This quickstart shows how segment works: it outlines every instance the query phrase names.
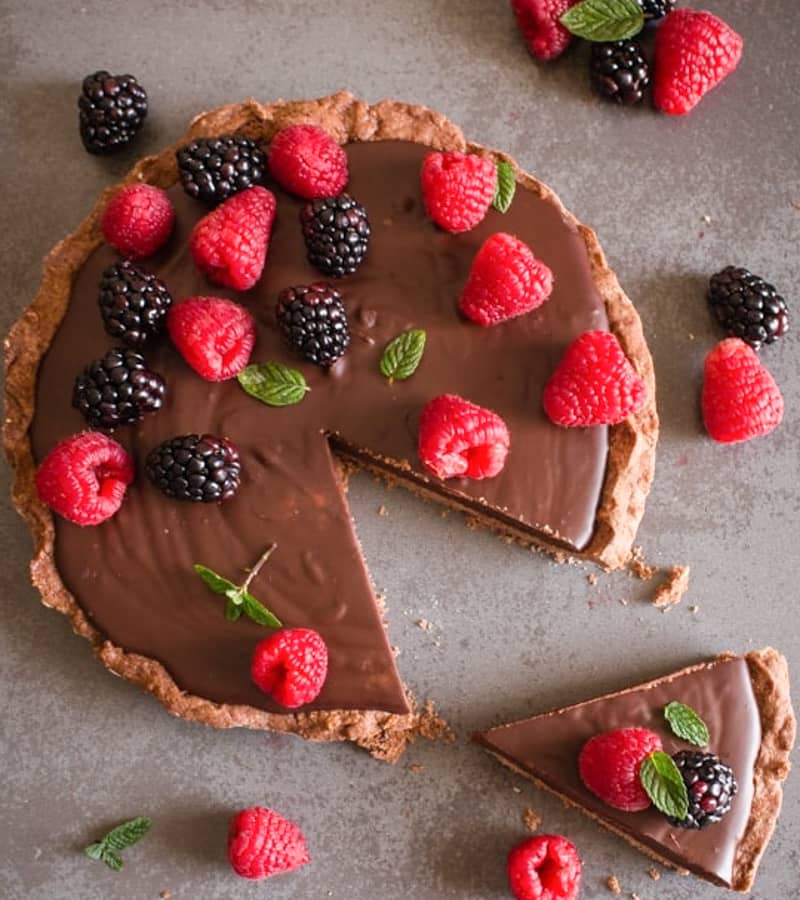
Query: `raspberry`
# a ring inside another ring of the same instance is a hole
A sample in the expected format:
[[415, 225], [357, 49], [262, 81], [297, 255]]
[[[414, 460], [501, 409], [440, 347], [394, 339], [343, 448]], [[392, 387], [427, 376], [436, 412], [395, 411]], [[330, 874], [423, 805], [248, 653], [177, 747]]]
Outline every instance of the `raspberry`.
[[516, 900], [577, 900], [580, 885], [582, 866], [576, 847], [563, 836], [543, 834], [531, 837], [516, 846], [510, 851], [507, 862], [507, 870], [510, 889]]
[[649, 807], [651, 802], [639, 779], [639, 772], [642, 762], [652, 753], [662, 749], [661, 739], [656, 733], [644, 728], [625, 728], [600, 734], [589, 740], [581, 749], [578, 762], [580, 777], [586, 787], [608, 805], [629, 812], [640, 811]]
[[314, 199], [339, 195], [344, 189], [349, 178], [347, 157], [343, 148], [320, 126], [299, 124], [286, 127], [275, 135], [270, 145], [268, 161], [271, 174], [284, 189], [306, 199]]
[[616, 337], [606, 331], [590, 331], [584, 333], [569, 345], [544, 389], [543, 403], [546, 414], [555, 424], [570, 427], [581, 427], [602, 424], [617, 424], [642, 408], [648, 396], [644, 382], [626, 357]]
[[551, 60], [561, 55], [571, 43], [572, 35], [559, 21], [560, 17], [579, 0], [511, 0], [512, 8], [529, 50], [534, 57], [544, 60]]
[[541, 305], [552, 293], [553, 275], [548, 266], [535, 258], [529, 247], [514, 236], [501, 232], [490, 236], [477, 252], [459, 302], [460, 311], [473, 321], [485, 327], [494, 325], [529, 312]]
[[655, 74], [653, 95], [656, 108], [671, 115], [682, 115], [688, 113], [704, 95], [736, 69], [742, 54], [744, 40], [723, 21], [710, 13], [686, 8], [680, 8], [668, 14], [658, 29], [655, 40]]
[[494, 162], [474, 154], [464, 154], [457, 152], [431, 152], [425, 156], [421, 169], [421, 188], [427, 213], [434, 222], [446, 231], [458, 233], [470, 230], [482, 221], [492, 202], [497, 184], [497, 170]]
[[762, 365], [755, 351], [739, 338], [726, 338], [708, 353], [705, 362], [702, 395], [702, 411], [706, 430], [714, 440], [724, 443], [741, 442], [770, 433], [782, 422], [784, 405], [781, 392], [769, 371]]
[[173, 229], [175, 216], [173, 207], [166, 192], [150, 184], [136, 184], [124, 187], [114, 195], [106, 207], [101, 220], [101, 229], [106, 242], [127, 258], [138, 259], [152, 255], [166, 243]]
[[78, 525], [97, 525], [115, 514], [121, 505], [127, 487], [134, 478], [134, 463], [122, 446], [112, 439], [98, 432], [83, 432], [60, 441], [48, 454], [37, 469], [35, 480], [38, 495], [41, 501], [64, 518]]
[[281, 705], [288, 708], [296, 708], [314, 701], [321, 691], [327, 674], [328, 660], [327, 646], [321, 636], [313, 630], [301, 628], [281, 630], [259, 643], [255, 648], [251, 664], [251, 676], [256, 685]]
[[260, 879], [290, 871], [310, 862], [303, 833], [297, 825], [272, 810], [262, 807], [253, 807], [238, 812], [231, 820], [228, 839], [228, 860], [238, 876], [250, 879]]
[[187, 363], [203, 378], [209, 381], [223, 381], [238, 375], [248, 364], [256, 338], [255, 321], [248, 311], [238, 304], [227, 299], [211, 297], [191, 297], [170, 308], [167, 318], [167, 328], [171, 339]]
[[233, 196], [197, 222], [190, 238], [190, 248], [195, 263], [214, 283], [242, 291], [250, 289], [260, 278], [265, 261], [276, 204], [274, 194], [260, 186], [254, 186]]
[[429, 402], [422, 411], [419, 426], [418, 453], [425, 468], [438, 478], [463, 477], [478, 479], [494, 477], [502, 470], [510, 443], [509, 431], [503, 419], [493, 411], [483, 408], [455, 395], [439, 395]]

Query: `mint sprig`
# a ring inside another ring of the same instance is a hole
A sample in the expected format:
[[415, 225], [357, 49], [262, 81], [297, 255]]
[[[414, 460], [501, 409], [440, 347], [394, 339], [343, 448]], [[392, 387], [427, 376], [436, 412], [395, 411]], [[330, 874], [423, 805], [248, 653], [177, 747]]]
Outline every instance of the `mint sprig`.
[[201, 564], [195, 564], [193, 569], [210, 589], [226, 598], [225, 619], [234, 622], [243, 614], [258, 624], [267, 627], [278, 628], [282, 627], [282, 623], [277, 617], [249, 592], [250, 585], [278, 545], [274, 543], [267, 548], [242, 584], [238, 585]]
[[499, 160], [496, 165], [497, 171], [497, 184], [492, 204], [493, 208], [501, 213], [505, 213], [510, 207], [513, 200], [516, 189], [516, 181], [513, 166], [505, 160]]
[[301, 401], [310, 389], [301, 373], [281, 363], [266, 362], [248, 365], [237, 377], [239, 384], [249, 394], [267, 405], [279, 407], [296, 404]]
[[634, 36], [643, 28], [645, 20], [643, 9], [636, 0], [584, 0], [565, 12], [560, 18], [561, 24], [574, 35], [595, 42], [605, 42], [623, 40]]
[[655, 751], [645, 758], [640, 767], [639, 774], [640, 782], [654, 805], [664, 814], [679, 820], [685, 819], [689, 808], [688, 791], [678, 768], [671, 756], [663, 751]]
[[85, 853], [89, 858], [101, 861], [115, 871], [121, 870], [123, 866], [121, 851], [137, 843], [147, 832], [150, 828], [152, 823], [149, 818], [140, 816], [133, 818], [122, 823], [111, 830], [99, 841], [93, 843], [85, 848]]
[[424, 353], [426, 342], [426, 331], [419, 329], [412, 329], [400, 334], [389, 342], [384, 349], [380, 362], [380, 372], [391, 382], [404, 380], [410, 377], [417, 369]]
[[700, 747], [708, 746], [710, 739], [709, 729], [701, 717], [690, 707], [677, 701], [672, 701], [664, 709], [664, 715], [671, 729], [676, 736], [690, 743]]

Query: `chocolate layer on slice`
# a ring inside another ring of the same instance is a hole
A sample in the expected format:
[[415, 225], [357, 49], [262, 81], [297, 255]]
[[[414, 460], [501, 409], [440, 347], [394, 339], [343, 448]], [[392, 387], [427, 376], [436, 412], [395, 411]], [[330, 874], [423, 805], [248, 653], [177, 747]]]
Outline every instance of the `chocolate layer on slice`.
[[[741, 891], [748, 890], [780, 809], [781, 783], [789, 771], [788, 756], [794, 741], [795, 722], [789, 696], [789, 681], [785, 659], [770, 648], [740, 656], [729, 654], [635, 687], [476, 734], [475, 739], [498, 757], [500, 761], [526, 775], [662, 861], [690, 871], [711, 882]], [[691, 706], [707, 724], [711, 736], [709, 750], [733, 768], [739, 789], [725, 818], [698, 831], [673, 826], [654, 806], [643, 812], [629, 813], [608, 806], [585, 787], [578, 774], [578, 756], [585, 742], [599, 733], [626, 727], [646, 727], [660, 734], [667, 754], [692, 747], [673, 735], [664, 717], [664, 706], [675, 700]]]
[[[636, 313], [606, 265], [592, 232], [577, 224], [547, 188], [522, 173], [515, 201], [505, 217], [492, 211], [475, 231], [457, 237], [438, 231], [424, 215], [419, 190], [419, 166], [428, 147], [489, 152], [465, 142], [457, 128], [424, 108], [386, 102], [370, 108], [346, 94], [317, 101], [263, 106], [252, 101], [201, 116], [186, 137], [238, 132], [263, 142], [292, 121], [316, 121], [347, 146], [351, 176], [348, 189], [369, 211], [373, 233], [367, 261], [356, 274], [339, 281], [354, 337], [346, 355], [327, 373], [297, 358], [283, 345], [275, 320], [275, 298], [283, 287], [321, 280], [307, 261], [298, 219], [299, 201], [274, 188], [279, 206], [263, 278], [244, 295], [210, 285], [193, 264], [185, 242], [205, 209], [177, 188], [174, 149], [140, 162], [131, 177], [168, 188], [177, 210], [177, 228], [166, 249], [143, 265], [163, 278], [176, 300], [193, 295], [224, 295], [246, 305], [258, 322], [258, 338], [252, 361], [281, 361], [302, 370], [312, 390], [299, 405], [279, 409], [263, 406], [233, 382], [210, 384], [191, 371], [167, 341], [144, 351], [149, 365], [167, 380], [167, 398], [161, 412], [114, 434], [134, 456], [139, 474], [118, 515], [100, 527], [83, 529], [49, 516], [34, 497], [32, 466], [60, 439], [85, 427], [69, 400], [74, 374], [113, 343], [103, 330], [97, 306], [99, 274], [116, 256], [102, 243], [97, 222], [107, 195], [82, 227], [50, 254], [40, 295], [9, 338], [7, 448], [17, 469], [16, 500], [37, 535], [34, 579], [48, 602], [71, 614], [75, 628], [91, 637], [107, 665], [151, 689], [174, 711], [212, 724], [280, 728], [322, 739], [384, 740], [411, 727], [412, 719], [355, 537], [332, 448], [448, 504], [479, 513], [481, 520], [526, 541], [585, 555], [611, 567], [628, 555], [652, 476], [657, 424], [651, 362]], [[265, 632], [246, 620], [226, 622], [219, 598], [206, 591], [191, 569], [197, 561], [235, 579], [274, 541], [279, 547], [253, 587], [286, 625], [316, 628], [330, 647], [330, 672], [322, 695], [301, 714], [288, 714], [252, 685], [247, 672], [253, 645]], [[550, 424], [541, 411], [541, 389], [566, 345], [585, 329], [612, 327], [649, 387], [647, 408], [616, 428], [562, 429]], [[511, 430], [512, 448], [502, 475], [488, 481], [436, 481], [422, 471], [416, 456], [417, 418], [426, 401], [443, 392], [456, 392], [503, 415]], [[499, 230], [514, 231], [555, 273], [554, 295], [538, 311], [492, 329], [483, 329], [460, 318], [456, 305], [474, 254], [487, 235]], [[143, 476], [142, 462], [149, 449], [172, 435], [206, 431], [229, 437], [241, 450], [243, 481], [236, 498], [220, 506], [182, 504], [162, 496]], [[377, 366], [385, 343], [410, 326], [427, 329], [427, 350], [419, 370], [406, 382], [389, 385]]]

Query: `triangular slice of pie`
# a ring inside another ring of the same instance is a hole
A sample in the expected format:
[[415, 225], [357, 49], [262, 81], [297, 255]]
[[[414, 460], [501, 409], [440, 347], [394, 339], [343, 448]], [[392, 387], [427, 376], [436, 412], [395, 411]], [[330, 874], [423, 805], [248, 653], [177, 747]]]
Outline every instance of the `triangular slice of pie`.
[[[789, 771], [789, 754], [794, 742], [796, 725], [790, 699], [788, 667], [785, 658], [771, 647], [742, 655], [726, 654], [640, 685], [485, 731], [474, 738], [502, 762], [577, 808], [663, 864], [691, 872], [712, 883], [746, 893], [751, 888], [758, 864], [774, 829], [782, 803], [782, 783]], [[624, 812], [607, 805], [584, 786], [578, 773], [578, 755], [585, 742], [596, 734], [625, 727], [646, 727], [660, 734], [667, 754], [693, 748], [672, 733], [664, 715], [665, 705], [676, 700], [693, 708], [709, 726], [709, 750], [733, 768], [739, 788], [728, 814], [699, 831], [674, 826], [653, 806], [642, 812]]]

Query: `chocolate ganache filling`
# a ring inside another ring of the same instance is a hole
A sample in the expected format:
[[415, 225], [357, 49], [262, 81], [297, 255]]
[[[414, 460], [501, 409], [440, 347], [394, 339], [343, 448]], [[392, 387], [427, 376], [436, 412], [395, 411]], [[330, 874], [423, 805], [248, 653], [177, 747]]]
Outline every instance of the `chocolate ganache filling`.
[[[119, 647], [161, 661], [181, 690], [217, 702], [284, 711], [250, 682], [249, 665], [253, 647], [267, 632], [248, 620], [225, 621], [222, 602], [202, 585], [191, 566], [199, 562], [237, 581], [273, 541], [279, 548], [253, 585], [253, 592], [289, 627], [311, 627], [322, 633], [330, 652], [329, 675], [320, 697], [305, 709], [372, 709], [404, 713], [408, 706], [348, 512], [334, 450], [388, 472], [447, 502], [577, 551], [592, 537], [608, 454], [608, 428], [570, 429], [555, 427], [542, 413], [541, 390], [567, 345], [584, 331], [609, 327], [603, 301], [594, 283], [585, 242], [553, 203], [521, 188], [505, 216], [492, 210], [475, 230], [458, 236], [439, 231], [427, 218], [420, 196], [419, 171], [426, 147], [406, 142], [371, 142], [346, 146], [351, 175], [347, 190], [367, 209], [373, 230], [367, 259], [354, 275], [338, 280], [353, 337], [346, 355], [327, 372], [298, 358], [283, 344], [275, 315], [277, 294], [285, 287], [323, 280], [308, 262], [298, 218], [302, 202], [273, 187], [279, 203], [263, 276], [254, 289], [243, 294], [211, 285], [193, 264], [187, 243], [192, 227], [207, 210], [176, 186], [169, 190], [177, 215], [175, 231], [165, 249], [142, 266], [163, 278], [176, 302], [190, 296], [224, 296], [241, 302], [257, 320], [258, 336], [251, 362], [280, 361], [302, 371], [311, 389], [299, 405], [269, 408], [246, 394], [235, 381], [209, 384], [190, 369], [166, 338], [143, 350], [148, 366], [165, 377], [167, 390], [162, 410], [113, 435], [132, 453], [138, 473], [118, 514], [98, 527], [81, 528], [56, 517], [55, 558], [61, 578], [97, 629]], [[115, 343], [104, 331], [96, 297], [102, 272], [117, 256], [105, 245], [94, 252], [75, 279], [70, 305], [40, 369], [32, 441], [37, 463], [59, 439], [86, 427], [70, 400], [74, 376]], [[426, 401], [441, 393], [455, 393], [501, 414], [511, 431], [511, 448], [503, 471], [494, 479], [439, 481], [424, 472], [416, 454], [417, 420]], [[462, 318], [456, 304], [478, 247], [496, 231], [508, 231], [525, 241], [554, 272], [554, 293], [542, 307], [522, 317], [486, 330]], [[149, 450], [174, 435], [206, 432], [230, 438], [240, 449], [243, 481], [236, 497], [221, 505], [180, 503], [164, 496], [146, 479], [143, 462]], [[427, 330], [427, 348], [418, 371], [407, 381], [389, 384], [378, 369], [385, 343], [409, 327]]]
[[[731, 656], [694, 667], [656, 682], [499, 727], [475, 737], [478, 741], [505, 761], [526, 772], [576, 804], [672, 862], [722, 886], [731, 887], [736, 849], [747, 828], [753, 796], [753, 775], [762, 737], [760, 717], [746, 659]], [[725, 818], [699, 831], [674, 826], [652, 806], [643, 812], [628, 813], [610, 807], [583, 786], [578, 773], [578, 757], [583, 744], [596, 734], [625, 727], [642, 727], [654, 730], [662, 739], [664, 750], [671, 755], [691, 747], [671, 733], [664, 717], [664, 707], [673, 700], [690, 705], [708, 725], [710, 736], [709, 750], [733, 769], [739, 789]]]

